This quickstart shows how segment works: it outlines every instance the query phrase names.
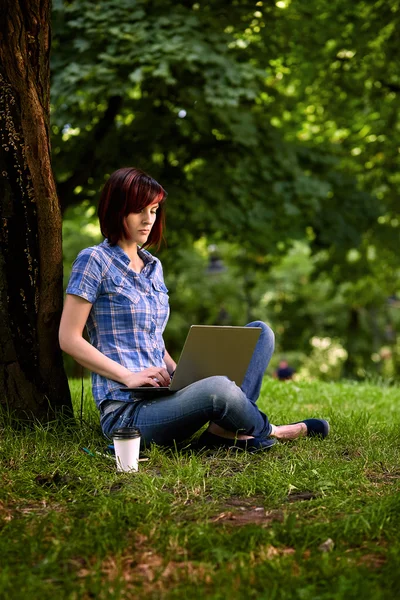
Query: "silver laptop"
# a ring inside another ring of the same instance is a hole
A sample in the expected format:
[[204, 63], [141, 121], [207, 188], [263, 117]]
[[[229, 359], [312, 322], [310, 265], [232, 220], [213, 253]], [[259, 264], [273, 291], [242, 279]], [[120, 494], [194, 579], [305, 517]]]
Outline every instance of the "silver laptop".
[[240, 386], [243, 381], [261, 331], [261, 327], [244, 327], [192, 325], [189, 330], [183, 349], [170, 385], [166, 387], [145, 386], [132, 388], [123, 387], [121, 391], [131, 392], [136, 398], [141, 399], [149, 394], [160, 395], [165, 395], [173, 393], [199, 380], [212, 376], [221, 375], [226, 376]]

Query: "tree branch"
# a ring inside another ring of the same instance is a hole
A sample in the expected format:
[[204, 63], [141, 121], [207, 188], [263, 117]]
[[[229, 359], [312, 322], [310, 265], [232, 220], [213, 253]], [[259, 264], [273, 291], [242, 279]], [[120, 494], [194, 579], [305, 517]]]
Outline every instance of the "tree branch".
[[379, 81], [382, 86], [388, 89], [393, 92], [397, 93], [400, 92], [400, 85], [384, 81], [380, 80]]
[[103, 117], [94, 128], [92, 134], [88, 139], [82, 152], [78, 157], [76, 163], [76, 168], [70, 178], [63, 182], [57, 184], [58, 193], [63, 213], [68, 206], [75, 204], [74, 199], [73, 191], [76, 187], [85, 183], [90, 176], [92, 171], [96, 156], [96, 150], [114, 124], [116, 116], [120, 110], [123, 100], [122, 96], [110, 96], [108, 105]]

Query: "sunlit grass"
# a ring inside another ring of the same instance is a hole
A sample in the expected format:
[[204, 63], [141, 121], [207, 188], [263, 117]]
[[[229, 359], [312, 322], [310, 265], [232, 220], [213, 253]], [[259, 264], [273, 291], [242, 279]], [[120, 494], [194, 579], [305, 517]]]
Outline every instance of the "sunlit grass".
[[[304, 439], [274, 447], [270, 452], [258, 455], [169, 451], [156, 447], [147, 452], [148, 461], [140, 463], [139, 474], [117, 474], [113, 460], [103, 454], [107, 444], [101, 433], [88, 382], [84, 382], [82, 422], [80, 418], [81, 382], [71, 382], [77, 421], [61, 425], [15, 431], [5, 424], [1, 430], [0, 545], [1, 555], [0, 588], [5, 598], [206, 598], [396, 598], [400, 592], [400, 499], [399, 388], [356, 384], [282, 383], [267, 379], [259, 403], [275, 423], [292, 422], [311, 415], [329, 418], [333, 430], [327, 441]], [[87, 455], [81, 448], [87, 447], [95, 456]]]

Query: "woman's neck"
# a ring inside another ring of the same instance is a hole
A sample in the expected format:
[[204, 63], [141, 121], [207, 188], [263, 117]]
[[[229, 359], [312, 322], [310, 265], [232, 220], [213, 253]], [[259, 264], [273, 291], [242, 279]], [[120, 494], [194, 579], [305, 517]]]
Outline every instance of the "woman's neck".
[[138, 273], [143, 269], [144, 263], [142, 259], [138, 253], [139, 248], [136, 242], [132, 242], [130, 243], [125, 240], [121, 240], [117, 243], [122, 249], [128, 257], [130, 259], [129, 268]]

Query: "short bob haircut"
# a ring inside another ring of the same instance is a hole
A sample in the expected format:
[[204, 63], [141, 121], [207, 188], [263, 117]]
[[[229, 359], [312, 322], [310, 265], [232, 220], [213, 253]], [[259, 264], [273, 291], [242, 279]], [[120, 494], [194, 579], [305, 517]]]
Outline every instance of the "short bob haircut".
[[129, 239], [129, 233], [123, 219], [131, 213], [138, 213], [147, 206], [158, 203], [159, 205], [156, 218], [148, 239], [143, 246], [154, 246], [159, 247], [163, 238], [165, 219], [163, 204], [168, 194], [160, 184], [140, 169], [130, 167], [119, 169], [111, 174], [101, 193], [98, 210], [101, 232], [108, 240], [111, 245], [115, 245], [123, 238]]

